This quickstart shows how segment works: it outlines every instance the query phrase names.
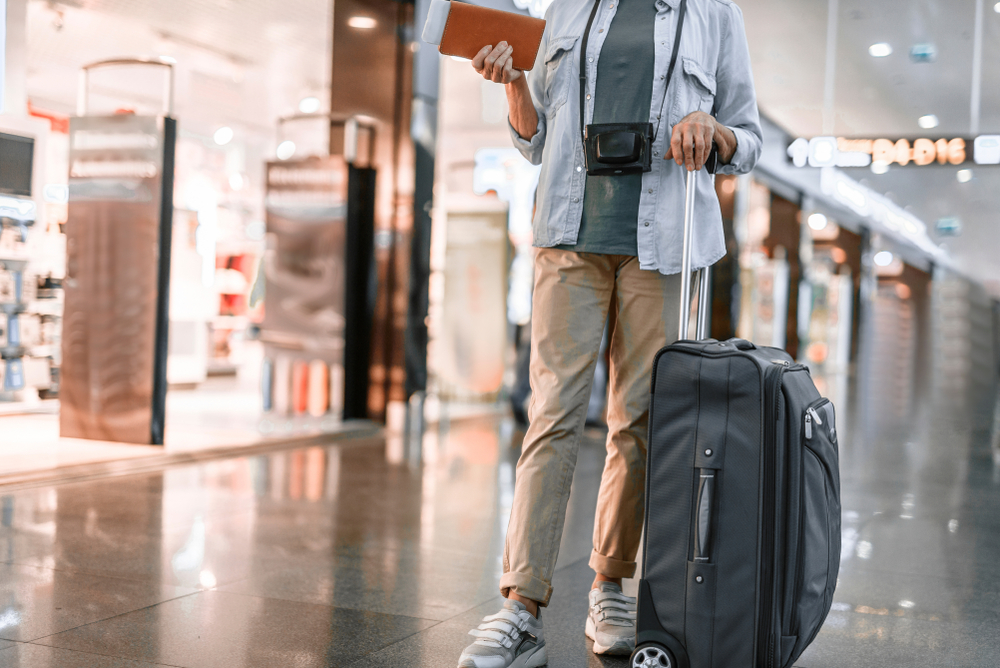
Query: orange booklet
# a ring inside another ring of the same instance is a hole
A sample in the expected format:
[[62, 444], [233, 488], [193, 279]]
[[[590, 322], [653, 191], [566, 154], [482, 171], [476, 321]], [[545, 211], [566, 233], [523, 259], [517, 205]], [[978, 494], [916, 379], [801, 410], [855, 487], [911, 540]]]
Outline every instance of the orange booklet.
[[474, 5], [463, 2], [444, 0], [432, 0], [423, 34], [424, 42], [439, 45], [439, 53], [471, 59], [486, 45], [496, 46], [503, 40], [513, 47], [513, 67], [520, 70], [532, 70], [545, 26], [545, 21], [513, 12], [508, 12]]

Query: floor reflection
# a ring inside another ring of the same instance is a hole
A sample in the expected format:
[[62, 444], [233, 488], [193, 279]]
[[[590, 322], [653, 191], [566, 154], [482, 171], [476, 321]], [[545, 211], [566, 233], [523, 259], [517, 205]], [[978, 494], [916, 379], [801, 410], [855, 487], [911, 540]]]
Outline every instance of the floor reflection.
[[[0, 666], [107, 666], [164, 664], [178, 666], [453, 666], [472, 626], [496, 609], [502, 552], [522, 434], [499, 416], [435, 422], [417, 439], [376, 438], [204, 463], [159, 472], [11, 492], [0, 496]], [[866, 395], [846, 376], [820, 379], [828, 393], [840, 395], [844, 522], [842, 569], [831, 617], [799, 664], [807, 667], [908, 665], [919, 661], [936, 665], [994, 666], [1000, 653], [1000, 493], [1000, 420], [995, 393], [975, 404], [965, 400], [979, 386], [940, 381], [915, 396], [910, 414], [873, 425], [846, 397], [864, 405]], [[603, 432], [588, 431], [581, 448], [556, 577], [556, 592], [545, 619], [552, 666], [625, 666], [624, 660], [594, 658], [583, 635], [593, 512], [603, 460]]]

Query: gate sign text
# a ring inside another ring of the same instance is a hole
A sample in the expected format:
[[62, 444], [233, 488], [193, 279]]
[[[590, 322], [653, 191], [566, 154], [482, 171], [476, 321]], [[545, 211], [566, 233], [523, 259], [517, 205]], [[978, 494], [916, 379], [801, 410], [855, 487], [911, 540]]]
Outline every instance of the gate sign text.
[[873, 164], [909, 166], [948, 165], [963, 165], [971, 159], [978, 165], [1000, 165], [1000, 135], [983, 135], [972, 140], [964, 138], [941, 139], [919, 138], [914, 140], [906, 139], [856, 139], [829, 137], [817, 137], [809, 140], [802, 138], [797, 139], [788, 147], [788, 155], [795, 167], [865, 167]]

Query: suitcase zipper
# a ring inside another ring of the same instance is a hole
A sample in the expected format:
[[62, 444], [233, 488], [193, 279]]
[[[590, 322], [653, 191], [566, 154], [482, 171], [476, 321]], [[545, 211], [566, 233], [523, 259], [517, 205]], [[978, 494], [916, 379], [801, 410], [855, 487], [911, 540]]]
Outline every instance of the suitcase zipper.
[[761, 655], [759, 663], [763, 668], [772, 668], [774, 663], [774, 641], [773, 634], [774, 612], [774, 566], [776, 495], [777, 482], [776, 477], [777, 422], [780, 403], [779, 396], [783, 375], [790, 365], [778, 364], [769, 381], [765, 397], [765, 418], [767, 422], [765, 428], [764, 459], [764, 519], [761, 556], [762, 575], [761, 580], [762, 591], [760, 617], [761, 623], [758, 645]]

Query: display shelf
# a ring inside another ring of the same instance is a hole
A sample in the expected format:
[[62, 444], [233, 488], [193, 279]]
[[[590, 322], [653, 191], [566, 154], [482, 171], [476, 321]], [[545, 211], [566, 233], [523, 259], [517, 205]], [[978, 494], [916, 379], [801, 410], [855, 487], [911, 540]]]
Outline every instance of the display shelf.
[[27, 312], [34, 314], [46, 316], [51, 316], [62, 317], [64, 309], [64, 302], [60, 299], [39, 299], [29, 303], [27, 307]]
[[21, 346], [9, 346], [0, 348], [0, 358], [7, 359], [13, 359], [23, 357], [26, 353], [27, 349]]

